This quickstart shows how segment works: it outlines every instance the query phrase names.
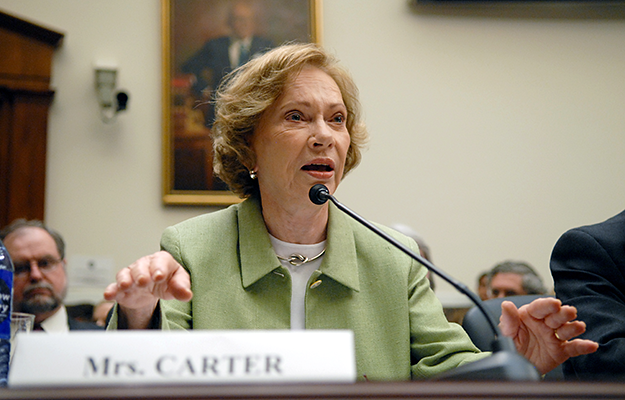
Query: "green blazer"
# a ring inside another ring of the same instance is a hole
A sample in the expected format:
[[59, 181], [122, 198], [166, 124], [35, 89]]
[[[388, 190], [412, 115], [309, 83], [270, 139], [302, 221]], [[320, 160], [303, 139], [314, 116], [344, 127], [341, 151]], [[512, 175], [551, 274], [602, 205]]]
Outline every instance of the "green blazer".
[[[354, 332], [358, 379], [383, 380], [402, 380], [426, 378], [455, 367], [484, 357], [459, 325], [447, 323], [440, 303], [430, 288], [424, 267], [337, 209], [330, 203], [326, 252], [319, 270], [311, 276], [306, 294], [306, 329], [348, 329]], [[194, 296], [191, 302], [161, 301], [161, 325], [163, 329], [290, 329], [291, 278], [288, 270], [282, 267], [272, 247], [257, 198], [251, 198], [220, 211], [195, 217], [166, 229], [162, 236], [161, 247], [173, 255], [190, 274]], [[418, 253], [418, 248], [414, 241], [394, 231], [387, 231]], [[321, 285], [309, 285], [320, 280]]]

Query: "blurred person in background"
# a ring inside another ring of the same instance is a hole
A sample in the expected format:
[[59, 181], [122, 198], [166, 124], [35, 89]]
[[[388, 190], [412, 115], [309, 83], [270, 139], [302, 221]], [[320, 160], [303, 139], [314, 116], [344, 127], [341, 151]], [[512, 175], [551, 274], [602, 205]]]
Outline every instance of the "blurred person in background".
[[103, 329], [94, 323], [82, 321], [70, 317], [64, 304], [68, 283], [65, 254], [65, 242], [59, 233], [51, 229], [38, 220], [17, 219], [0, 231], [0, 237], [8, 251], [13, 263], [14, 269], [13, 306], [16, 312], [35, 314], [35, 330], [42, 330], [48, 332], [67, 332], [71, 330], [94, 330]]
[[489, 274], [488, 272], [484, 272], [479, 275], [477, 282], [477, 293], [481, 300], [487, 300], [489, 297], [489, 287], [488, 282], [489, 278]]
[[520, 261], [514, 261], [508, 260], [495, 265], [488, 274], [488, 280], [489, 298], [498, 298], [521, 295], [543, 295], [547, 293], [546, 289], [541, 278], [530, 264]]
[[[415, 231], [414, 229], [407, 225], [397, 223], [390, 226], [391, 228], [396, 230], [401, 233], [413, 239], [417, 244], [419, 248], [420, 255], [428, 261], [432, 262], [430, 253], [430, 249], [428, 245], [420, 234]], [[429, 270], [426, 276], [429, 280], [430, 284], [430, 287], [434, 292], [435, 288], [435, 282], [432, 274]]]

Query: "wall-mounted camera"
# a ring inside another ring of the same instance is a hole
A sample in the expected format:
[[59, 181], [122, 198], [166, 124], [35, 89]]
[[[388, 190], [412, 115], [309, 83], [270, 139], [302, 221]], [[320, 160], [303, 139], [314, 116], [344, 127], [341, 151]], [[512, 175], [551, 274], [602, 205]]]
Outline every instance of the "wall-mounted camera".
[[129, 96], [125, 91], [116, 91], [117, 67], [112, 64], [105, 64], [101, 63], [95, 65], [95, 81], [97, 94], [102, 120], [106, 123], [113, 121], [117, 113], [126, 110], [128, 106]]

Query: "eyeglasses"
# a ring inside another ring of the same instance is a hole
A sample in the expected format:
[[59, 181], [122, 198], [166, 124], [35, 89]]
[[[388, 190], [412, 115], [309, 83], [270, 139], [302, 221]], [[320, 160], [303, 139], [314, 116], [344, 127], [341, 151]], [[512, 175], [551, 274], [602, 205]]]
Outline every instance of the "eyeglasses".
[[[43, 273], [46, 274], [50, 273], [55, 270], [58, 265], [62, 262], [62, 259], [56, 259], [48, 257], [33, 261], [37, 264], [37, 268]], [[32, 261], [25, 261], [23, 262], [18, 262], [14, 263], [14, 275], [21, 277], [25, 276], [31, 273], [31, 269]]]

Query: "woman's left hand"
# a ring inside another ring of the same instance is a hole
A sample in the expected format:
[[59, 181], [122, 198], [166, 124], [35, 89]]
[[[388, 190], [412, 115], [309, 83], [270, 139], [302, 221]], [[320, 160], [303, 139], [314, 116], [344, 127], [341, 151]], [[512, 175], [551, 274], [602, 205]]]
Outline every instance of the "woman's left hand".
[[499, 326], [503, 335], [511, 337], [514, 342], [519, 353], [529, 360], [538, 369], [541, 374], [547, 373], [571, 357], [591, 353], [597, 350], [598, 344], [592, 340], [572, 339], [584, 332], [586, 326], [584, 322], [575, 320], [577, 316], [577, 311], [575, 307], [562, 305], [559, 299], [547, 297], [538, 299], [517, 309], [513, 302], [507, 301], [502, 302], [502, 313]]

